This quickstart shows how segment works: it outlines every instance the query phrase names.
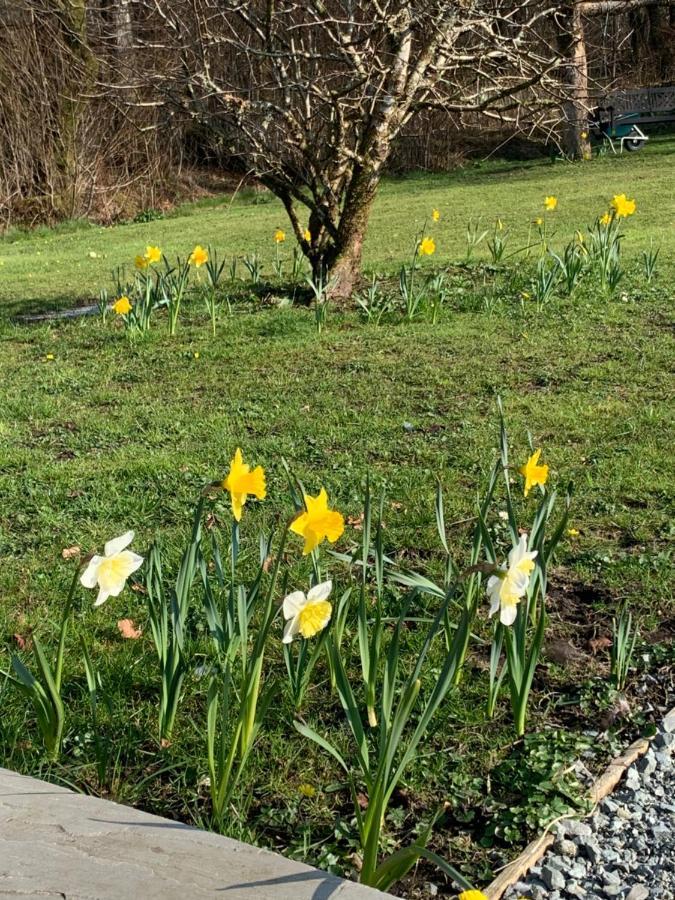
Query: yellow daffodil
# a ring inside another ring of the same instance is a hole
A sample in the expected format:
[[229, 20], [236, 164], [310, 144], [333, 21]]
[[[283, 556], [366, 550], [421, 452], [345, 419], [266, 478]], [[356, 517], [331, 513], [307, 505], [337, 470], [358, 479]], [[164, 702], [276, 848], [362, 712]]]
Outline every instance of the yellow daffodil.
[[544, 223], [544, 222], [543, 218], [539, 217], [535, 218], [534, 223], [536, 226], [541, 227]]
[[578, 537], [580, 533], [577, 529], [573, 528], [568, 528], [567, 531], [568, 536], [573, 538]]
[[234, 517], [238, 523], [241, 519], [243, 507], [247, 501], [249, 493], [262, 501], [266, 496], [266, 489], [265, 474], [263, 469], [260, 465], [252, 471], [249, 465], [243, 462], [242, 452], [238, 447], [230, 464], [229, 473], [222, 483], [223, 488], [230, 492], [232, 509]]
[[620, 194], [613, 197], [611, 204], [618, 218], [628, 217], [634, 214], [636, 210], [636, 202], [633, 200], [628, 200], [625, 194]]
[[208, 262], [209, 256], [208, 251], [200, 245], [196, 245], [193, 250], [188, 259], [188, 263], [198, 268]]
[[582, 245], [585, 243], [585, 239], [583, 234], [580, 230], [576, 230], [575, 235], [576, 239], [579, 244]]
[[557, 196], [546, 196], [544, 200], [544, 205], [547, 211], [552, 211], [556, 209], [558, 204]]
[[432, 211], [432, 220], [436, 223], [440, 221], [441, 215], [440, 211], [438, 209], [434, 208]]
[[161, 261], [162, 253], [161, 249], [159, 247], [148, 245], [145, 252], [144, 257], [147, 260], [148, 264], [156, 264]]
[[54, 361], [55, 357], [54, 354], [50, 353], [49, 353], [45, 355], [45, 360], [48, 361]]
[[129, 299], [126, 295], [122, 295], [124, 296], [119, 297], [112, 306], [112, 310], [118, 315], [125, 315], [129, 313], [132, 309], [132, 305]]
[[344, 532], [344, 517], [338, 512], [328, 508], [328, 495], [323, 487], [315, 498], [305, 494], [304, 499], [306, 511], [299, 514], [290, 525], [290, 530], [304, 538], [305, 542], [302, 555], [310, 554], [325, 538], [334, 544]]
[[104, 556], [94, 555], [80, 579], [82, 585], [86, 588], [92, 589], [98, 586], [99, 592], [94, 605], [99, 606], [105, 602], [110, 596], [116, 597], [122, 592], [129, 576], [139, 568], [144, 561], [142, 557], [126, 549], [133, 540], [135, 531], [129, 531], [124, 534], [106, 543], [104, 549]]
[[193, 354], [193, 358], [195, 359], [199, 359], [200, 357], [200, 353], [199, 351], [195, 351]]
[[499, 231], [503, 231], [505, 226], [503, 222], [499, 217], [496, 221], [496, 229]]
[[307, 595], [301, 591], [295, 591], [285, 597], [282, 608], [286, 623], [282, 640], [283, 643], [291, 643], [298, 634], [307, 639], [313, 637], [324, 629], [329, 622], [332, 614], [332, 604], [327, 600], [332, 590], [332, 581], [329, 580], [311, 588]]
[[274, 241], [278, 244], [285, 242], [286, 239], [286, 235], [284, 231], [278, 228], [274, 233]]
[[607, 211], [598, 219], [601, 225], [606, 227], [611, 223], [612, 219], [612, 215]]
[[525, 479], [524, 492], [524, 496], [527, 497], [531, 488], [537, 484], [543, 485], [547, 482], [549, 469], [547, 464], [539, 465], [538, 462], [542, 451], [538, 448], [530, 457], [524, 465], [519, 468], [519, 472]]
[[478, 890], [472, 889], [461, 892], [458, 897], [458, 900], [488, 900], [487, 896], [482, 892]]
[[581, 139], [583, 140], [587, 140], [588, 138], [588, 132], [586, 131], [582, 131], [580, 135]]
[[436, 245], [434, 240], [430, 237], [424, 237], [421, 241], [419, 245], [419, 251], [420, 255], [430, 256], [434, 254], [436, 249]]
[[493, 616], [499, 610], [501, 624], [508, 626], [512, 625], [517, 615], [517, 605], [526, 593], [528, 588], [531, 574], [535, 566], [534, 560], [537, 555], [537, 551], [527, 551], [528, 534], [521, 534], [518, 545], [511, 550], [508, 557], [508, 565], [500, 567], [499, 571], [488, 579], [487, 586], [487, 592], [491, 602], [489, 615]]
[[309, 229], [304, 230], [304, 239], [307, 243], [311, 243], [311, 233]]
[[149, 263], [145, 256], [141, 255], [136, 255], [134, 262], [137, 269], [142, 270], [148, 267]]

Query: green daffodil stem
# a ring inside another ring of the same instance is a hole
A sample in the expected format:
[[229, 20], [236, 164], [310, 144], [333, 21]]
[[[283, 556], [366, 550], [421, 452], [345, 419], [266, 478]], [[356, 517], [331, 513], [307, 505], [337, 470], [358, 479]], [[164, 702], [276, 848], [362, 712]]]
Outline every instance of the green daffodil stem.
[[65, 651], [65, 645], [69, 618], [78, 581], [78, 577], [82, 568], [81, 564], [76, 567], [63, 611], [60, 630], [54, 681], [57, 692], [60, 694], [62, 679], [63, 664]]

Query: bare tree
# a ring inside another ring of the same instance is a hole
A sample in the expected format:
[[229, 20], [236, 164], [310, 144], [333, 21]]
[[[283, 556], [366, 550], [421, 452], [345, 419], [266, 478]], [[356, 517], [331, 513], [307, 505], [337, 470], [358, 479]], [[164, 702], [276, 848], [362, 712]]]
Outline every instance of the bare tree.
[[141, 53], [142, 72], [134, 90], [152, 83], [157, 101], [188, 116], [209, 130], [228, 154], [259, 179], [282, 201], [297, 239], [317, 275], [331, 276], [335, 296], [349, 296], [359, 275], [363, 240], [373, 202], [394, 141], [405, 124], [422, 109], [440, 108], [458, 113], [479, 111], [521, 123], [533, 120], [544, 103], [553, 106], [559, 52], [541, 39], [541, 28], [553, 10], [538, 0], [238, 0], [139, 0], [144, 46], [153, 48], [152, 66]]

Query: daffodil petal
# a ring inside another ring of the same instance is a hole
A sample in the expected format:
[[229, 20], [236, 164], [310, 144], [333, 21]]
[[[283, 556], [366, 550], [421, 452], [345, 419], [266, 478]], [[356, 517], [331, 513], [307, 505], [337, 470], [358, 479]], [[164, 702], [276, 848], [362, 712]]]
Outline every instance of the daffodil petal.
[[284, 599], [282, 607], [284, 618], [287, 620], [292, 618], [297, 615], [308, 599], [302, 591], [295, 591], [286, 596]]
[[332, 590], [332, 580], [328, 580], [311, 588], [307, 596], [307, 601], [310, 602], [326, 600], [329, 596]]
[[105, 556], [108, 557], [114, 556], [124, 550], [133, 540], [135, 532], [132, 529], [122, 535], [109, 541], [105, 544], [104, 551]]
[[98, 568], [104, 557], [94, 555], [90, 561], [87, 567], [80, 578], [80, 582], [85, 588], [94, 589], [97, 585]]
[[286, 623], [283, 634], [282, 643], [288, 644], [292, 642], [299, 632], [299, 616], [296, 615]]

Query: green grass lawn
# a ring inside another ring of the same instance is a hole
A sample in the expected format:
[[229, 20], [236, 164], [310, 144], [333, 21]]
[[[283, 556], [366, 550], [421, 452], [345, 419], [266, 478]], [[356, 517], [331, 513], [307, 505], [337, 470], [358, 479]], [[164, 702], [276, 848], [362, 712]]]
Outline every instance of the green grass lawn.
[[[187, 539], [190, 513], [203, 485], [224, 476], [235, 447], [268, 471], [268, 499], [247, 510], [242, 530], [254, 556], [258, 530], [291, 510], [282, 459], [286, 459], [312, 494], [323, 485], [349, 522], [340, 550], [356, 539], [365, 477], [386, 490], [386, 549], [412, 566], [438, 575], [440, 560], [434, 509], [436, 478], [443, 484], [450, 546], [463, 566], [477, 497], [495, 457], [498, 435], [496, 397], [503, 398], [516, 465], [528, 457], [528, 432], [550, 466], [552, 484], [575, 483], [572, 516], [551, 576], [550, 647], [537, 676], [529, 741], [514, 743], [507, 697], [503, 697], [494, 723], [483, 716], [486, 664], [482, 645], [473, 647], [462, 688], [449, 699], [387, 822], [393, 847], [430, 815], [440, 797], [451, 804], [434, 837], [434, 848], [481, 881], [516, 850], [538, 824], [536, 809], [525, 824], [509, 811], [519, 803], [546, 806], [531, 785], [538, 779], [536, 760], [564, 760], [578, 751], [576, 734], [603, 717], [616, 699], [609, 688], [607, 649], [593, 655], [588, 640], [611, 635], [611, 616], [626, 602], [641, 625], [641, 652], [661, 660], [666, 650], [649, 648], [673, 637], [672, 312], [675, 238], [672, 170], [675, 140], [659, 139], [637, 154], [599, 159], [590, 164], [488, 163], [452, 173], [386, 181], [378, 199], [366, 247], [366, 268], [392, 276], [434, 206], [443, 213], [440, 223], [428, 226], [439, 252], [425, 267], [449, 267], [450, 298], [438, 322], [394, 320], [367, 326], [355, 312], [330, 312], [327, 330], [317, 336], [311, 309], [246, 298], [221, 320], [214, 340], [202, 308], [187, 301], [177, 337], [170, 340], [163, 320], [145, 339], [129, 342], [119, 321], [90, 318], [33, 325], [13, 322], [16, 313], [73, 305], [110, 286], [110, 271], [153, 242], [172, 255], [209, 242], [226, 255], [259, 252], [270, 270], [273, 228], [285, 225], [279, 205], [248, 197], [186, 207], [161, 220], [104, 229], [85, 225], [36, 234], [15, 234], [0, 242], [0, 454], [0, 617], [3, 671], [19, 641], [37, 632], [51, 647], [72, 568], [60, 552], [74, 544], [91, 553], [111, 537], [133, 527], [139, 553], [158, 535], [173, 562]], [[2, 763], [190, 821], [207, 823], [203, 726], [205, 683], [191, 674], [173, 744], [158, 750], [155, 739], [157, 679], [149, 637], [123, 643], [115, 623], [126, 616], [144, 625], [143, 594], [128, 589], [99, 609], [80, 591], [66, 665], [68, 716], [62, 764], [45, 763], [32, 713], [12, 685], [0, 681]], [[245, 813], [227, 831], [340, 871], [349, 871], [354, 831], [336, 767], [294, 730], [289, 700], [283, 693], [261, 735], [255, 762], [242, 785]], [[556, 248], [605, 210], [613, 194], [623, 192], [637, 200], [638, 212], [624, 225], [627, 276], [609, 300], [589, 278], [572, 298], [557, 297], [540, 313], [520, 299], [533, 265], [515, 256], [503, 269], [487, 266], [484, 246], [472, 268], [461, 267], [467, 219], [502, 217], [511, 231], [509, 248], [519, 248], [547, 193], [559, 197], [559, 209], [548, 217]], [[102, 789], [92, 772], [93, 739], [77, 635], [85, 634], [111, 700], [104, 728], [114, 739], [113, 774]], [[321, 666], [305, 712], [308, 721], [335, 725], [340, 715]], [[596, 742], [609, 752], [644, 724], [637, 693], [628, 693], [633, 713]], [[647, 286], [641, 272], [640, 253], [652, 241], [661, 247], [658, 276]], [[306, 583], [308, 571], [295, 546], [289, 558], [294, 585]], [[193, 641], [198, 660], [209, 652], [200, 618], [195, 612]], [[571, 664], [553, 651], [564, 640], [584, 655]], [[224, 499], [216, 504], [215, 522], [227, 530], [230, 515]], [[283, 661], [273, 649], [270, 669], [283, 683]], [[516, 491], [524, 523], [534, 507]], [[422, 866], [418, 883], [443, 877]], [[306, 782], [318, 789], [313, 799], [297, 791]]]

